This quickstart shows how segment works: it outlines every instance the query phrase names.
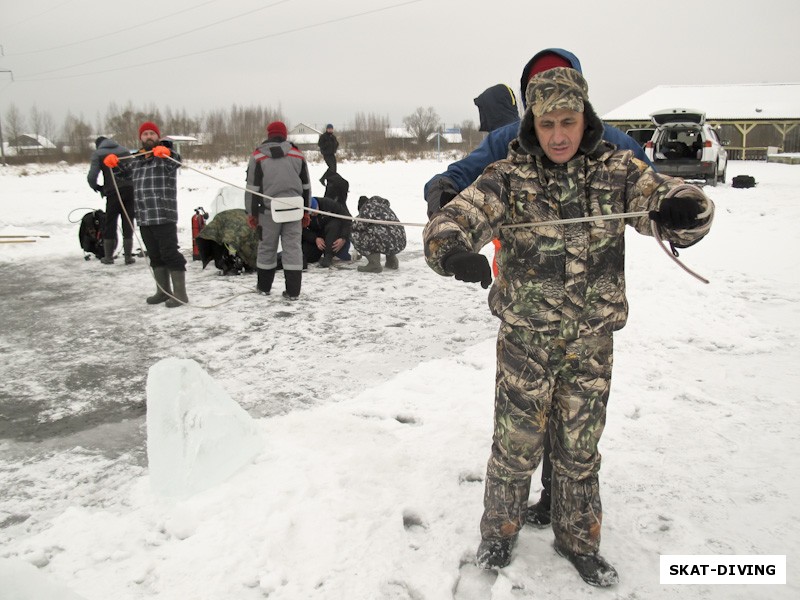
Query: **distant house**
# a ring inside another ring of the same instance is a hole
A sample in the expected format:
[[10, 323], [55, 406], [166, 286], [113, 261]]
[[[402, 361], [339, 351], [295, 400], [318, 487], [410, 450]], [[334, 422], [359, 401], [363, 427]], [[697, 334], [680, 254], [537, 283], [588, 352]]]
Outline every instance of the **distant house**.
[[296, 145], [302, 150], [314, 149], [314, 150], [318, 149], [317, 143], [322, 132], [310, 126], [303, 123], [299, 123], [288, 131], [287, 139]]
[[180, 155], [182, 145], [200, 145], [202, 144], [198, 137], [193, 136], [181, 135], [167, 135], [162, 139], [172, 141], [175, 151]]
[[44, 136], [28, 133], [24, 133], [11, 140], [4, 144], [4, 151], [7, 156], [51, 156], [58, 153], [58, 148], [54, 143]]
[[449, 129], [445, 129], [443, 133], [435, 132], [429, 135], [427, 139], [430, 143], [436, 143], [440, 141], [441, 143], [450, 145], [455, 144], [461, 144], [463, 140], [460, 129], [456, 128], [451, 128]]
[[800, 83], [777, 83], [771, 84], [689, 85], [660, 85], [601, 116], [604, 121], [623, 130], [652, 126], [650, 114], [664, 109], [677, 108], [694, 109], [705, 113], [707, 122], [715, 126], [719, 138], [727, 144], [726, 148], [730, 159], [762, 159], [766, 156], [768, 148], [774, 147], [783, 152], [800, 152]]

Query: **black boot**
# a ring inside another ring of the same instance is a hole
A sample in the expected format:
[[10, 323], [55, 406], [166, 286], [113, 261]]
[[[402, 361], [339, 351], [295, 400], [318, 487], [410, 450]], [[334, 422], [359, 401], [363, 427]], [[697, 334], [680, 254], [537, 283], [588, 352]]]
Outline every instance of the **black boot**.
[[189, 302], [186, 290], [185, 279], [186, 272], [184, 271], [174, 270], [169, 272], [172, 278], [173, 292], [172, 294], [175, 298], [170, 298], [164, 303], [168, 308], [177, 307], [189, 303]]
[[169, 298], [168, 294], [172, 293], [169, 270], [165, 267], [155, 267], [153, 270], [154, 277], [157, 287], [156, 293], [145, 300], [149, 304], [157, 304], [167, 301]]
[[618, 583], [619, 579], [617, 571], [601, 556], [597, 553], [585, 554], [577, 554], [569, 551], [555, 543], [554, 548], [557, 553], [571, 562], [585, 582], [593, 586], [600, 587], [609, 587]]
[[269, 295], [274, 280], [276, 269], [265, 269], [257, 268], [257, 291], [265, 295]]
[[284, 269], [286, 291], [283, 292], [283, 296], [291, 300], [297, 300], [299, 296], [301, 288], [302, 274], [302, 270], [288, 270]]
[[490, 539], [486, 539], [482, 540], [477, 551], [476, 556], [477, 566], [484, 569], [498, 569], [507, 566], [511, 560], [511, 553], [516, 541], [516, 536], [510, 538]]
[[550, 496], [543, 493], [540, 499], [537, 503], [527, 507], [526, 518], [526, 524], [528, 524], [538, 528], [544, 528], [550, 525], [551, 521]]
[[333, 255], [326, 250], [325, 254], [321, 258], [319, 262], [319, 266], [323, 268], [331, 267], [333, 259]]
[[133, 241], [132, 238], [123, 238], [123, 246], [124, 262], [126, 265], [135, 264], [135, 259], [132, 254]]
[[116, 239], [105, 239], [103, 241], [104, 255], [100, 260], [102, 264], [114, 264], [114, 253], [116, 246]]

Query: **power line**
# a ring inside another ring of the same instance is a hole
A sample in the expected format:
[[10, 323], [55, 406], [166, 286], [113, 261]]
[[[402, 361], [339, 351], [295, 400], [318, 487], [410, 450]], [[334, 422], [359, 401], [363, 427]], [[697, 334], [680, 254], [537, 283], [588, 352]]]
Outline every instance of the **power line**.
[[47, 81], [67, 79], [103, 74], [156, 64], [204, 54], [281, 36], [320, 27], [334, 23], [341, 22], [372, 14], [377, 13], [424, 1], [422, 0], [410, 0], [385, 7], [370, 10], [295, 28], [262, 36], [194, 52], [121, 67], [117, 67], [103, 70], [73, 75], [67, 75], [59, 77], [34, 78], [18, 77], [17, 81]]
[[202, 7], [214, 3], [221, 1], [219, 0], [207, 0], [206, 2], [159, 17], [145, 22], [90, 38], [48, 48], [15, 53], [7, 56], [21, 56], [52, 51], [102, 39], [147, 26]]
[[177, 38], [233, 20], [285, 3], [293, 0], [280, 0], [269, 5], [264, 6], [230, 17], [213, 22], [182, 33], [173, 34], [165, 38], [143, 44], [139, 46], [94, 58], [83, 62], [36, 73], [30, 75], [30, 77], [34, 77], [73, 68], [100, 61], [117, 56], [130, 53], [140, 49], [167, 41], [171, 41]]
[[66, 0], [66, 1], [46, 9], [41, 12], [24, 18], [16, 23], [9, 26], [9, 28], [14, 28], [30, 20], [35, 19], [44, 15], [56, 9], [71, 3], [75, 0]]

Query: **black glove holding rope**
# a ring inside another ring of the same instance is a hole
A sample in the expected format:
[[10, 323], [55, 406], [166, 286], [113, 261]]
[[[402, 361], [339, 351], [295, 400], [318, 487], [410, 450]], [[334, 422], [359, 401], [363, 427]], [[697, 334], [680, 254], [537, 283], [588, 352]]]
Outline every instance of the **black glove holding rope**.
[[456, 251], [449, 254], [443, 259], [442, 264], [446, 271], [453, 274], [455, 279], [466, 282], [479, 282], [484, 289], [487, 289], [492, 282], [491, 268], [487, 258], [483, 255], [478, 253], [466, 251]]
[[455, 197], [458, 193], [454, 182], [448, 177], [442, 176], [435, 179], [431, 184], [425, 197], [428, 206], [427, 210], [427, 214], [429, 218]]
[[659, 210], [650, 211], [649, 215], [650, 219], [661, 225], [671, 229], [687, 229], [697, 224], [697, 217], [701, 212], [701, 205], [695, 198], [687, 196], [677, 195], [663, 200]]

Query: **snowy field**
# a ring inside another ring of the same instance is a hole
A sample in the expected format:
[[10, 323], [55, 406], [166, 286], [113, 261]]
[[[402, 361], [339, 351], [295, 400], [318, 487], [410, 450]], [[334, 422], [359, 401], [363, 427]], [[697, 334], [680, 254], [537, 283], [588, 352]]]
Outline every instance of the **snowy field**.
[[[487, 290], [433, 274], [422, 260], [421, 228], [407, 227], [409, 242], [397, 272], [359, 273], [352, 264], [324, 270], [312, 265], [304, 275], [301, 301], [254, 295], [255, 275], [224, 277], [191, 261], [186, 282], [192, 306], [170, 310], [143, 302], [155, 289], [144, 259], [131, 266], [85, 261], [77, 241], [78, 217], [105, 204], [85, 183], [86, 166], [0, 167], [0, 235], [45, 234], [29, 242], [0, 245], [0, 599], [278, 599], [282, 600], [587, 599], [787, 599], [800, 597], [796, 566], [800, 552], [799, 428], [800, 250], [800, 166], [731, 161], [727, 177], [749, 173], [759, 182], [754, 189], [706, 188], [718, 208], [712, 233], [699, 245], [680, 253], [686, 264], [712, 281], [704, 286], [674, 265], [651, 240], [628, 230], [629, 325], [615, 337], [615, 365], [601, 473], [604, 520], [602, 554], [620, 571], [620, 585], [604, 591], [584, 585], [572, 566], [553, 552], [551, 530], [523, 529], [510, 566], [497, 575], [477, 571], [470, 563], [478, 543], [484, 473], [491, 437], [496, 322], [486, 307]], [[263, 449], [230, 479], [184, 499], [157, 494], [148, 477], [145, 409], [148, 369], [169, 357], [193, 360], [251, 416]], [[660, 554], [787, 555], [787, 585], [659, 585]], [[426, 220], [421, 186], [447, 163], [432, 161], [340, 164], [340, 173], [351, 182], [350, 208], [362, 194], [387, 197], [401, 220], [420, 224]], [[209, 206], [222, 183], [186, 168], [179, 173], [180, 235], [184, 253], [191, 254], [190, 218], [196, 206]], [[202, 172], [239, 186], [245, 181], [243, 165], [196, 165]], [[315, 183], [325, 165], [311, 164]]]

